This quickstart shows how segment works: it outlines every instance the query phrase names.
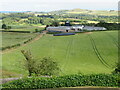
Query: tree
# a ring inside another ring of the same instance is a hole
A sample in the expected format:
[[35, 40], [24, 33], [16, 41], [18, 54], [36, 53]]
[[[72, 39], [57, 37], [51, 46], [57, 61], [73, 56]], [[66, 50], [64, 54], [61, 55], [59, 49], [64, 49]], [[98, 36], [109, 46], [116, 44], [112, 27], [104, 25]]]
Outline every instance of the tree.
[[59, 21], [55, 20], [56, 21], [53, 21], [51, 25], [55, 26], [59, 26]]
[[120, 63], [119, 61], [116, 65], [115, 70], [114, 69], [113, 73], [119, 73], [120, 75]]
[[49, 25], [46, 25], [45, 30], [46, 30], [48, 26], [49, 28]]
[[32, 74], [37, 75], [35, 76], [42, 75], [50, 75], [48, 76], [54, 75], [58, 75], [59, 74], [59, 70], [60, 70], [58, 66], [57, 62], [56, 62], [51, 58], [50, 57], [48, 58], [46, 57], [41, 60], [34, 59], [30, 51], [29, 49], [29, 51], [21, 50], [21, 51], [25, 58], [25, 66], [29, 73], [29, 76], [32, 76]]
[[58, 75], [60, 70], [59, 66], [58, 68], [58, 63], [53, 60], [53, 59], [49, 57], [45, 57], [41, 60], [40, 64], [36, 67], [39, 69], [36, 69], [36, 74], [45, 75], [50, 75], [48, 76], [54, 75]]
[[7, 26], [7, 29], [11, 29], [11, 26]]
[[7, 25], [6, 24], [2, 24], [2, 29], [7, 29]]
[[21, 50], [21, 51], [25, 58], [25, 66], [29, 73], [29, 76], [32, 76], [32, 73], [34, 73], [35, 65], [35, 60], [34, 60], [32, 55], [30, 51], [29, 49], [29, 51]]
[[35, 29], [35, 32], [38, 32], [38, 29]]

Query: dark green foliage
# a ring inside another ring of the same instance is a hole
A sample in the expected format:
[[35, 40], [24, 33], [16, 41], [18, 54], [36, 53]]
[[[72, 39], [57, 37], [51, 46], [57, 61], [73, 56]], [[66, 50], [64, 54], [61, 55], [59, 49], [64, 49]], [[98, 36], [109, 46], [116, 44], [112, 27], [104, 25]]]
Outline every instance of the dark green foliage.
[[1, 48], [2, 51], [8, 49], [15, 48], [21, 46], [21, 44], [17, 44], [13, 45], [4, 47]]
[[31, 38], [27, 40], [22, 43], [20, 43], [13, 45], [5, 47], [1, 47], [0, 50], [5, 51], [3, 50], [14, 48], [18, 47], [29, 42], [35, 38]]
[[2, 29], [9, 29], [7, 30], [11, 29], [11, 26], [6, 26], [8, 25], [4, 24], [2, 25]]
[[112, 87], [119, 87], [118, 82], [118, 74], [113, 75], [111, 74], [106, 75], [104, 74], [99, 74], [95, 75], [71, 75], [56, 77], [38, 77], [26, 78], [10, 82], [10, 83], [3, 84], [3, 87], [6, 88], [32, 88], [36, 89], [51, 88], [68, 87], [84, 86], [97, 86]]
[[38, 32], [38, 29], [35, 29], [35, 32]]
[[48, 57], [44, 57], [40, 62], [40, 63], [36, 65], [35, 74], [40, 75], [46, 75], [50, 76], [53, 75], [58, 75], [59, 74], [59, 70], [60, 70], [58, 66], [57, 62], [53, 61], [53, 59], [49, 57], [47, 58]]
[[8, 31], [10, 28], [11, 30], [11, 26], [7, 26]]
[[26, 63], [25, 61], [25, 66], [29, 73], [29, 76], [33, 75], [31, 74], [34, 73], [35, 67], [34, 69], [35, 65], [35, 61], [30, 51], [21, 50], [21, 53], [24, 55], [25, 59]]
[[58, 75], [59, 74], [59, 70], [60, 70], [58, 66], [57, 62], [53, 61], [53, 59], [49, 57], [50, 58], [46, 58], [46, 57], [39, 61], [34, 58], [33, 57], [30, 51], [22, 50], [21, 49], [21, 53], [24, 55], [25, 59], [25, 66], [29, 73], [29, 76], [36, 75], [36, 76], [43, 75], [48, 75], [49, 76], [54, 75]]
[[108, 30], [118, 30], [119, 28], [118, 29], [119, 25], [120, 24], [114, 23], [108, 23], [101, 21], [99, 23], [94, 26], [97, 26], [104, 27]]
[[119, 73], [120, 75], [120, 63], [119, 61], [116, 65], [115, 70], [114, 69], [113, 73]]
[[7, 28], [6, 24], [3, 24], [2, 27], [2, 29], [7, 29]]
[[[69, 20], [73, 26], [72, 22], [79, 22], [81, 24], [87, 24], [87, 21], [102, 21], [114, 23], [118, 22], [118, 16], [110, 16], [98, 15], [82, 14], [69, 14], [71, 13], [67, 14], [69, 13], [62, 14], [64, 13], [60, 14], [54, 14], [50, 15], [48, 14], [46, 15], [42, 14], [44, 15], [39, 15], [35, 16], [34, 14], [22, 13], [12, 13], [8, 14], [3, 14], [1, 20], [2, 18], [2, 23], [9, 25], [17, 25], [22, 24], [31, 25], [35, 24], [46, 25], [51, 25], [58, 26], [59, 24], [59, 22], [66, 22], [64, 21]], [[110, 29], [112, 29], [111, 25], [110, 27], [109, 25]]]
[[54, 26], [59, 26], [59, 21], [58, 20], [54, 20], [51, 25]]

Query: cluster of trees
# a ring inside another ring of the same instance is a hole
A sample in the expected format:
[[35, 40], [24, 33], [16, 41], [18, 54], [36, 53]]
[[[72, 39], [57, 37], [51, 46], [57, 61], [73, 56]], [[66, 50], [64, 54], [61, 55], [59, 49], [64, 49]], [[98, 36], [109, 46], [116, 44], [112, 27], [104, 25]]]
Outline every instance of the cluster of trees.
[[[58, 63], [54, 61], [55, 60], [49, 57], [42, 58], [41, 60], [36, 60], [32, 55], [30, 51], [29, 49], [29, 51], [23, 50], [21, 50], [21, 53], [24, 55], [25, 59], [25, 66], [29, 73], [29, 76], [36, 75], [34, 76], [45, 75], [49, 76], [54, 75], [59, 75], [60, 69]], [[116, 65], [115, 70], [114, 68], [113, 74], [114, 74], [118, 73], [119, 75], [120, 71], [120, 65], [119, 61]]]
[[[43, 15], [39, 15], [35, 16], [34, 14], [26, 13], [11, 13], [9, 14], [3, 14], [1, 18], [0, 19], [2, 19], [2, 23], [10, 25], [11, 24], [21, 24], [19, 23], [24, 24], [22, 23], [29, 24], [39, 24], [46, 25], [50, 25], [56, 20], [60, 22], [62, 22], [66, 20], [71, 20], [71, 22], [80, 22], [82, 24], [87, 24], [88, 19], [90, 21], [102, 21], [107, 22], [111, 22], [115, 23], [113, 22], [118, 22], [118, 17], [116, 16], [103, 16], [95, 15], [79, 14], [59, 14], [61, 15], [57, 14], [49, 15], [50, 14]], [[73, 19], [75, 20], [72, 20]]]
[[45, 57], [40, 60], [36, 60], [32, 55], [30, 51], [29, 49], [29, 51], [23, 50], [21, 50], [21, 53], [24, 55], [25, 59], [25, 66], [29, 73], [29, 76], [36, 75], [34, 76], [45, 75], [49, 76], [54, 75], [58, 75], [60, 70], [60, 69], [57, 62], [55, 62], [52, 58], [48, 57]]
[[108, 30], [119, 30], [119, 24], [117, 23], [109, 23], [103, 22], [100, 22], [94, 26], [99, 26], [104, 27]]
[[4, 24], [2, 25], [2, 29], [9, 29], [7, 30], [11, 29], [11, 26], [6, 26], [8, 25]]
[[29, 17], [33, 17], [34, 15], [35, 14], [31, 14], [21, 13], [12, 13], [8, 14], [2, 14], [2, 17], [0, 19], [2, 19], [2, 23], [10, 25], [13, 24], [19, 24], [24, 22], [20, 22], [21, 19], [25, 19]]
[[34, 17], [34, 14], [30, 14], [29, 12], [29, 14], [25, 13], [12, 13], [8, 14], [2, 14], [2, 19], [10, 17], [17, 18], [23, 18]]
[[21, 19], [22, 18], [12, 17], [7, 17], [2, 19], [2, 23], [9, 25], [13, 24], [17, 24]]
[[48, 25], [55, 25], [56, 27], [56, 23], [58, 26], [59, 22], [59, 21], [55, 19], [47, 18], [43, 17], [45, 18], [35, 17], [29, 17], [28, 20], [24, 20], [25, 23], [30, 24], [35, 24]]
[[118, 16], [104, 16], [94, 15], [80, 14], [67, 14], [60, 17], [67, 18], [71, 18], [83, 20], [97, 21], [101, 21], [104, 20], [106, 22], [114, 22], [112, 23], [117, 22], [118, 22]]

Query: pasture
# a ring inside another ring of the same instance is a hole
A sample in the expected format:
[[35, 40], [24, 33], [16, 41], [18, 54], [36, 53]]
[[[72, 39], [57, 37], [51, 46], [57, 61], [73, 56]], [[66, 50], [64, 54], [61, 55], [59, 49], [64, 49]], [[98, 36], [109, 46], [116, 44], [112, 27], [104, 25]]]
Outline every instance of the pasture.
[[3, 32], [2, 35], [2, 47], [5, 47], [13, 45], [24, 42], [25, 41], [31, 38], [33, 38], [37, 35], [35, 34], [31, 33], [33, 34], [29, 33], [15, 33], [7, 32]]
[[[35, 32], [35, 29], [38, 29], [38, 31], [44, 30], [45, 29], [45, 25], [41, 25], [37, 24], [38, 25], [30, 25], [32, 26], [28, 25], [10, 25], [11, 27], [10, 31], [28, 31]], [[1, 28], [1, 27], [0, 26], [0, 28]]]
[[[2, 65], [3, 71], [13, 73], [14, 75], [12, 76], [21, 75], [27, 75], [28, 72], [23, 68], [24, 66], [24, 58], [20, 51], [23, 50], [28, 50], [30, 49], [34, 57], [40, 60], [40, 58], [47, 57], [51, 57], [55, 59], [59, 64], [61, 69], [60, 75], [67, 75], [80, 73], [83, 74], [91, 74], [106, 73], [110, 73], [113, 71], [116, 61], [117, 63], [118, 57], [118, 31], [100, 31], [98, 32], [86, 33], [82, 33], [70, 36], [59, 36], [45, 35], [41, 38], [40, 39], [23, 47], [20, 47], [17, 49], [7, 53], [3, 53], [2, 58]], [[18, 42], [18, 39], [16, 39], [15, 41], [13, 37], [13, 42], [11, 38], [10, 41], [8, 44], [10, 44], [14, 42]], [[7, 39], [3, 38], [3, 44], [5, 45]], [[23, 36], [17, 36], [20, 38], [26, 38]], [[30, 37], [28, 36], [27, 36], [25, 37]], [[7, 75], [10, 76], [10, 74]]]

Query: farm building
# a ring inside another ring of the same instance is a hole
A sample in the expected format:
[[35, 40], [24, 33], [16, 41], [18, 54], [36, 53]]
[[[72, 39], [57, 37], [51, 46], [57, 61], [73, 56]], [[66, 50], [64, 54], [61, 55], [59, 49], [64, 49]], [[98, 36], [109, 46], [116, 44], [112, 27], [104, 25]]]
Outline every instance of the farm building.
[[82, 29], [91, 31], [94, 30], [106, 30], [106, 28], [102, 27], [98, 27], [90, 26], [86, 26]]
[[53, 32], [51, 31], [56, 32], [58, 31], [59, 32], [71, 32], [69, 31], [73, 32], [75, 30], [71, 30], [71, 27], [69, 26], [60, 26], [56, 27], [47, 27], [47, 29], [45, 30], [49, 31]]
[[94, 30], [105, 30], [107, 29], [103, 27], [99, 27], [89, 26], [80, 25], [78, 26], [65, 26], [51, 27], [47, 27], [46, 30], [52, 32], [77, 32], [85, 30], [91, 31]]

